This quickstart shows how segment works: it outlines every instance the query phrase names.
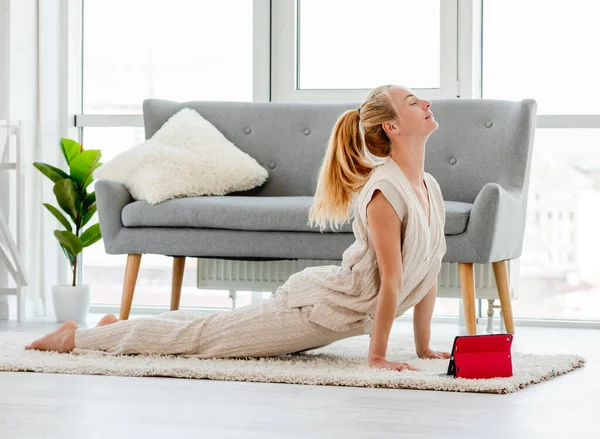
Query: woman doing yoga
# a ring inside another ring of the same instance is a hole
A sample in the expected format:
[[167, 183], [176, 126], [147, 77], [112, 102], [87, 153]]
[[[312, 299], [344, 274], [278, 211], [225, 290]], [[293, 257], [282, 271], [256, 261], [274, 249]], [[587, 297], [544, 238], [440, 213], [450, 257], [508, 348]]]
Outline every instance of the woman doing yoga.
[[203, 358], [262, 357], [295, 353], [317, 348], [348, 337], [371, 334], [368, 361], [371, 367], [398, 370], [415, 369], [408, 364], [386, 361], [386, 352], [393, 320], [414, 306], [414, 334], [416, 354], [422, 358], [449, 358], [449, 353], [432, 351], [429, 346], [431, 321], [437, 290], [437, 279], [446, 247], [444, 233], [445, 213], [441, 190], [435, 178], [423, 170], [427, 138], [439, 127], [431, 110], [431, 102], [420, 98], [410, 90], [400, 86], [386, 85], [371, 90], [360, 107], [343, 113], [334, 126], [321, 168], [313, 204], [309, 212], [310, 222], [324, 230], [328, 225], [336, 229], [352, 216], [355, 241], [343, 254], [341, 266], [309, 267], [291, 276], [269, 300], [223, 313], [204, 314], [181, 311], [172, 311], [152, 317], [120, 321], [113, 315], [105, 316], [95, 328], [78, 328], [76, 322], [66, 322], [54, 332], [32, 343], [24, 348], [83, 354], [90, 351], [112, 354], [173, 354]]

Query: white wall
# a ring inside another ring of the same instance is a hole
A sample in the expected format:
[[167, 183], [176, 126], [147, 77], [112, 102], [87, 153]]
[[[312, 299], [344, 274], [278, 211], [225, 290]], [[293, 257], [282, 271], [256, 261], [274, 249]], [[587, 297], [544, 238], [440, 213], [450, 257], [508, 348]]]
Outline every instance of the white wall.
[[[44, 161], [61, 167], [59, 144], [61, 127], [60, 76], [60, 54], [61, 2], [38, 0], [0, 0], [3, 11], [10, 11], [0, 16], [0, 29], [8, 29], [9, 88], [8, 95], [10, 119], [21, 123], [21, 140], [25, 185], [23, 189], [25, 194], [24, 219], [26, 230], [22, 257], [29, 283], [26, 291], [28, 316], [44, 314], [44, 298], [48, 297], [51, 285], [58, 283], [58, 264], [59, 248], [52, 234], [56, 224], [43, 209], [42, 203], [47, 201], [55, 204], [51, 183], [46, 181], [32, 165], [34, 161]], [[11, 319], [16, 313], [14, 297], [8, 297], [11, 304]], [[2, 308], [0, 304], [0, 318]]]
[[[8, 55], [9, 33], [9, 0], [0, 0], [0, 120], [4, 120], [8, 118], [7, 114], [8, 110]], [[4, 140], [1, 137], [0, 140]]]
[[[8, 83], [9, 73], [8, 69], [9, 47], [9, 0], [0, 0], [0, 121], [8, 119]], [[3, 171], [0, 175], [0, 206], [5, 213], [8, 211], [8, 207], [9, 201], [6, 188], [8, 183], [8, 178]], [[0, 296], [0, 319], [4, 319], [8, 318], [7, 296]], [[0, 288], [7, 287], [8, 273], [4, 265], [0, 264]], [[6, 130], [0, 129], [0, 152], [6, 140]]]
[[[66, 170], [66, 164], [62, 155], [59, 144], [61, 137], [73, 137], [68, 128], [73, 119], [67, 113], [68, 94], [65, 89], [71, 81], [67, 71], [66, 54], [68, 50], [64, 41], [65, 33], [68, 25], [67, 4], [74, 2], [65, 0], [59, 1], [37, 0], [39, 17], [37, 27], [39, 41], [37, 66], [39, 77], [37, 88], [38, 98], [36, 102], [39, 118], [37, 130], [37, 145], [30, 153], [30, 162], [41, 161]], [[43, 208], [42, 203], [47, 202], [57, 205], [52, 182], [30, 166], [28, 194], [34, 200], [29, 207], [32, 212], [36, 212], [41, 218], [34, 231], [36, 235], [30, 242], [37, 243], [40, 251], [36, 253], [30, 252], [26, 262], [32, 271], [30, 278], [34, 281], [28, 295], [32, 301], [34, 315], [46, 312], [51, 315], [53, 311], [50, 296], [51, 285], [66, 284], [70, 266], [53, 234], [54, 230], [58, 228], [58, 222]], [[41, 308], [46, 303], [46, 309]], [[45, 299], [40, 301], [35, 298]]]
[[37, 80], [37, 0], [10, 0], [10, 48], [9, 78], [10, 86], [10, 111], [11, 119], [22, 121], [27, 146], [31, 146], [35, 138], [36, 118]]
[[[10, 105], [9, 112], [11, 119], [21, 123], [21, 143], [23, 150], [24, 167], [26, 171], [25, 178], [25, 215], [27, 227], [22, 259], [31, 286], [36, 287], [33, 270], [36, 265], [32, 252], [41, 249], [39, 242], [35, 243], [31, 240], [38, 240], [40, 236], [33, 231], [40, 219], [38, 214], [31, 209], [31, 203], [37, 199], [33, 196], [32, 187], [37, 184], [39, 179], [32, 176], [31, 165], [33, 154], [38, 146], [37, 133], [38, 129], [37, 104], [38, 41], [37, 26], [37, 0], [10, 0], [10, 67], [9, 78], [10, 84], [9, 97]], [[11, 318], [16, 312], [15, 302], [11, 300]], [[30, 300], [27, 300], [27, 307], [31, 308]], [[30, 290], [26, 290], [24, 294], [29, 295]]]

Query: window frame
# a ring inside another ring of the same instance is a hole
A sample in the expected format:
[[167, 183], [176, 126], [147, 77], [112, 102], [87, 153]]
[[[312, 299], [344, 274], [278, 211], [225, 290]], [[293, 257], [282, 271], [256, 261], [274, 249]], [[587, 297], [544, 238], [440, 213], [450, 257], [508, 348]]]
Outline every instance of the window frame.
[[[294, 87], [297, 69], [295, 57], [295, 10], [298, 0], [254, 0], [254, 80], [253, 100], [257, 102], [281, 101], [312, 102], [337, 102], [360, 101], [368, 90], [298, 90]], [[416, 89], [422, 96], [431, 99], [457, 98], [468, 99], [482, 98], [482, 50], [483, 0], [442, 0], [441, 36], [442, 40], [441, 53], [447, 54], [441, 58], [441, 87], [437, 89]], [[86, 127], [144, 127], [142, 114], [126, 115], [82, 114], [82, 24], [83, 0], [66, 0], [61, 7], [61, 21], [67, 24], [60, 36], [62, 81], [60, 94], [66, 94], [63, 106], [65, 125], [62, 130], [68, 136], [81, 139], [82, 130]], [[600, 128], [600, 115], [541, 115], [536, 118], [536, 128]], [[519, 325], [537, 326], [584, 327], [600, 327], [600, 321], [588, 321], [536, 319], [515, 319]], [[460, 317], [434, 317], [434, 321], [460, 322]], [[63, 262], [58, 276], [66, 279], [68, 275], [67, 264]], [[478, 317], [485, 319], [482, 311], [487, 308], [480, 303]], [[518, 273], [518, 259], [510, 262], [516, 266], [510, 270]], [[45, 244], [57, 245], [52, 241]], [[134, 306], [131, 312], [137, 312]]]
[[[301, 0], [279, 0], [273, 3], [272, 78], [272, 100], [279, 102], [336, 102], [361, 101], [369, 90], [365, 89], [297, 89], [299, 67], [297, 57], [298, 38], [297, 13]], [[440, 0], [440, 25], [440, 89], [413, 89], [425, 98], [430, 99], [453, 98], [458, 96], [458, 68], [457, 64], [458, 56], [457, 40], [458, 28], [458, 0]]]
[[[536, 116], [536, 128], [552, 128], [556, 129], [575, 128], [600, 128], [600, 114], [544, 114]], [[483, 67], [483, 60], [482, 53], [484, 49], [483, 44], [482, 35], [479, 35], [479, 69], [478, 73], [479, 79], [479, 86], [478, 97], [483, 97], [483, 84], [484, 80]], [[467, 0], [472, 4], [477, 4], [474, 8], [478, 17], [480, 30], [484, 24], [484, 15], [483, 11], [487, 0]]]
[[[79, 69], [80, 75], [78, 91], [80, 103], [79, 109], [74, 116], [73, 126], [81, 129], [85, 127], [143, 127], [143, 116], [139, 114], [83, 114], [83, 107], [83, 30], [83, 9], [85, 5], [85, 0], [69, 0], [72, 2], [73, 26], [70, 39], [77, 40], [80, 46], [79, 53], [73, 53], [70, 57], [71, 65]], [[271, 29], [270, 0], [252, 0], [254, 13], [253, 18], [253, 102], [268, 102], [270, 98], [270, 66], [271, 62], [270, 47]], [[78, 24], [74, 24], [77, 19]]]

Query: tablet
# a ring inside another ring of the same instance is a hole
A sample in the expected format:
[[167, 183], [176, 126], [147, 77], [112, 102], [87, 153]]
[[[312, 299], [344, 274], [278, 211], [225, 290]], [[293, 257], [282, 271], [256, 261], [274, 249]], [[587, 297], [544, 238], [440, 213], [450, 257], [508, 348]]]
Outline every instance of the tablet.
[[454, 341], [449, 365], [447, 375], [457, 378], [480, 379], [504, 377], [510, 377], [513, 375], [511, 350], [514, 334], [490, 334], [488, 335], [474, 335], [456, 336]]

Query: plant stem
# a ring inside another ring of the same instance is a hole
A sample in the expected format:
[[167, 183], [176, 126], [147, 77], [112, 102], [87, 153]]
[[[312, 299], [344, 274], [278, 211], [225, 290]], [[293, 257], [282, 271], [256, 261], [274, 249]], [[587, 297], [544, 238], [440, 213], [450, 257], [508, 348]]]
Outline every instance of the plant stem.
[[[78, 255], [75, 255], [74, 259], [73, 270], [73, 282], [72, 286], [75, 287], [76, 285], [76, 279]], [[79, 234], [81, 223], [81, 219], [82, 219], [81, 215], [77, 215], [76, 226], [76, 230], [75, 234], [79, 239]]]
[[77, 257], [75, 257], [73, 268], [73, 281], [72, 286], [75, 287], [76, 285], [76, 279], [77, 261]]

